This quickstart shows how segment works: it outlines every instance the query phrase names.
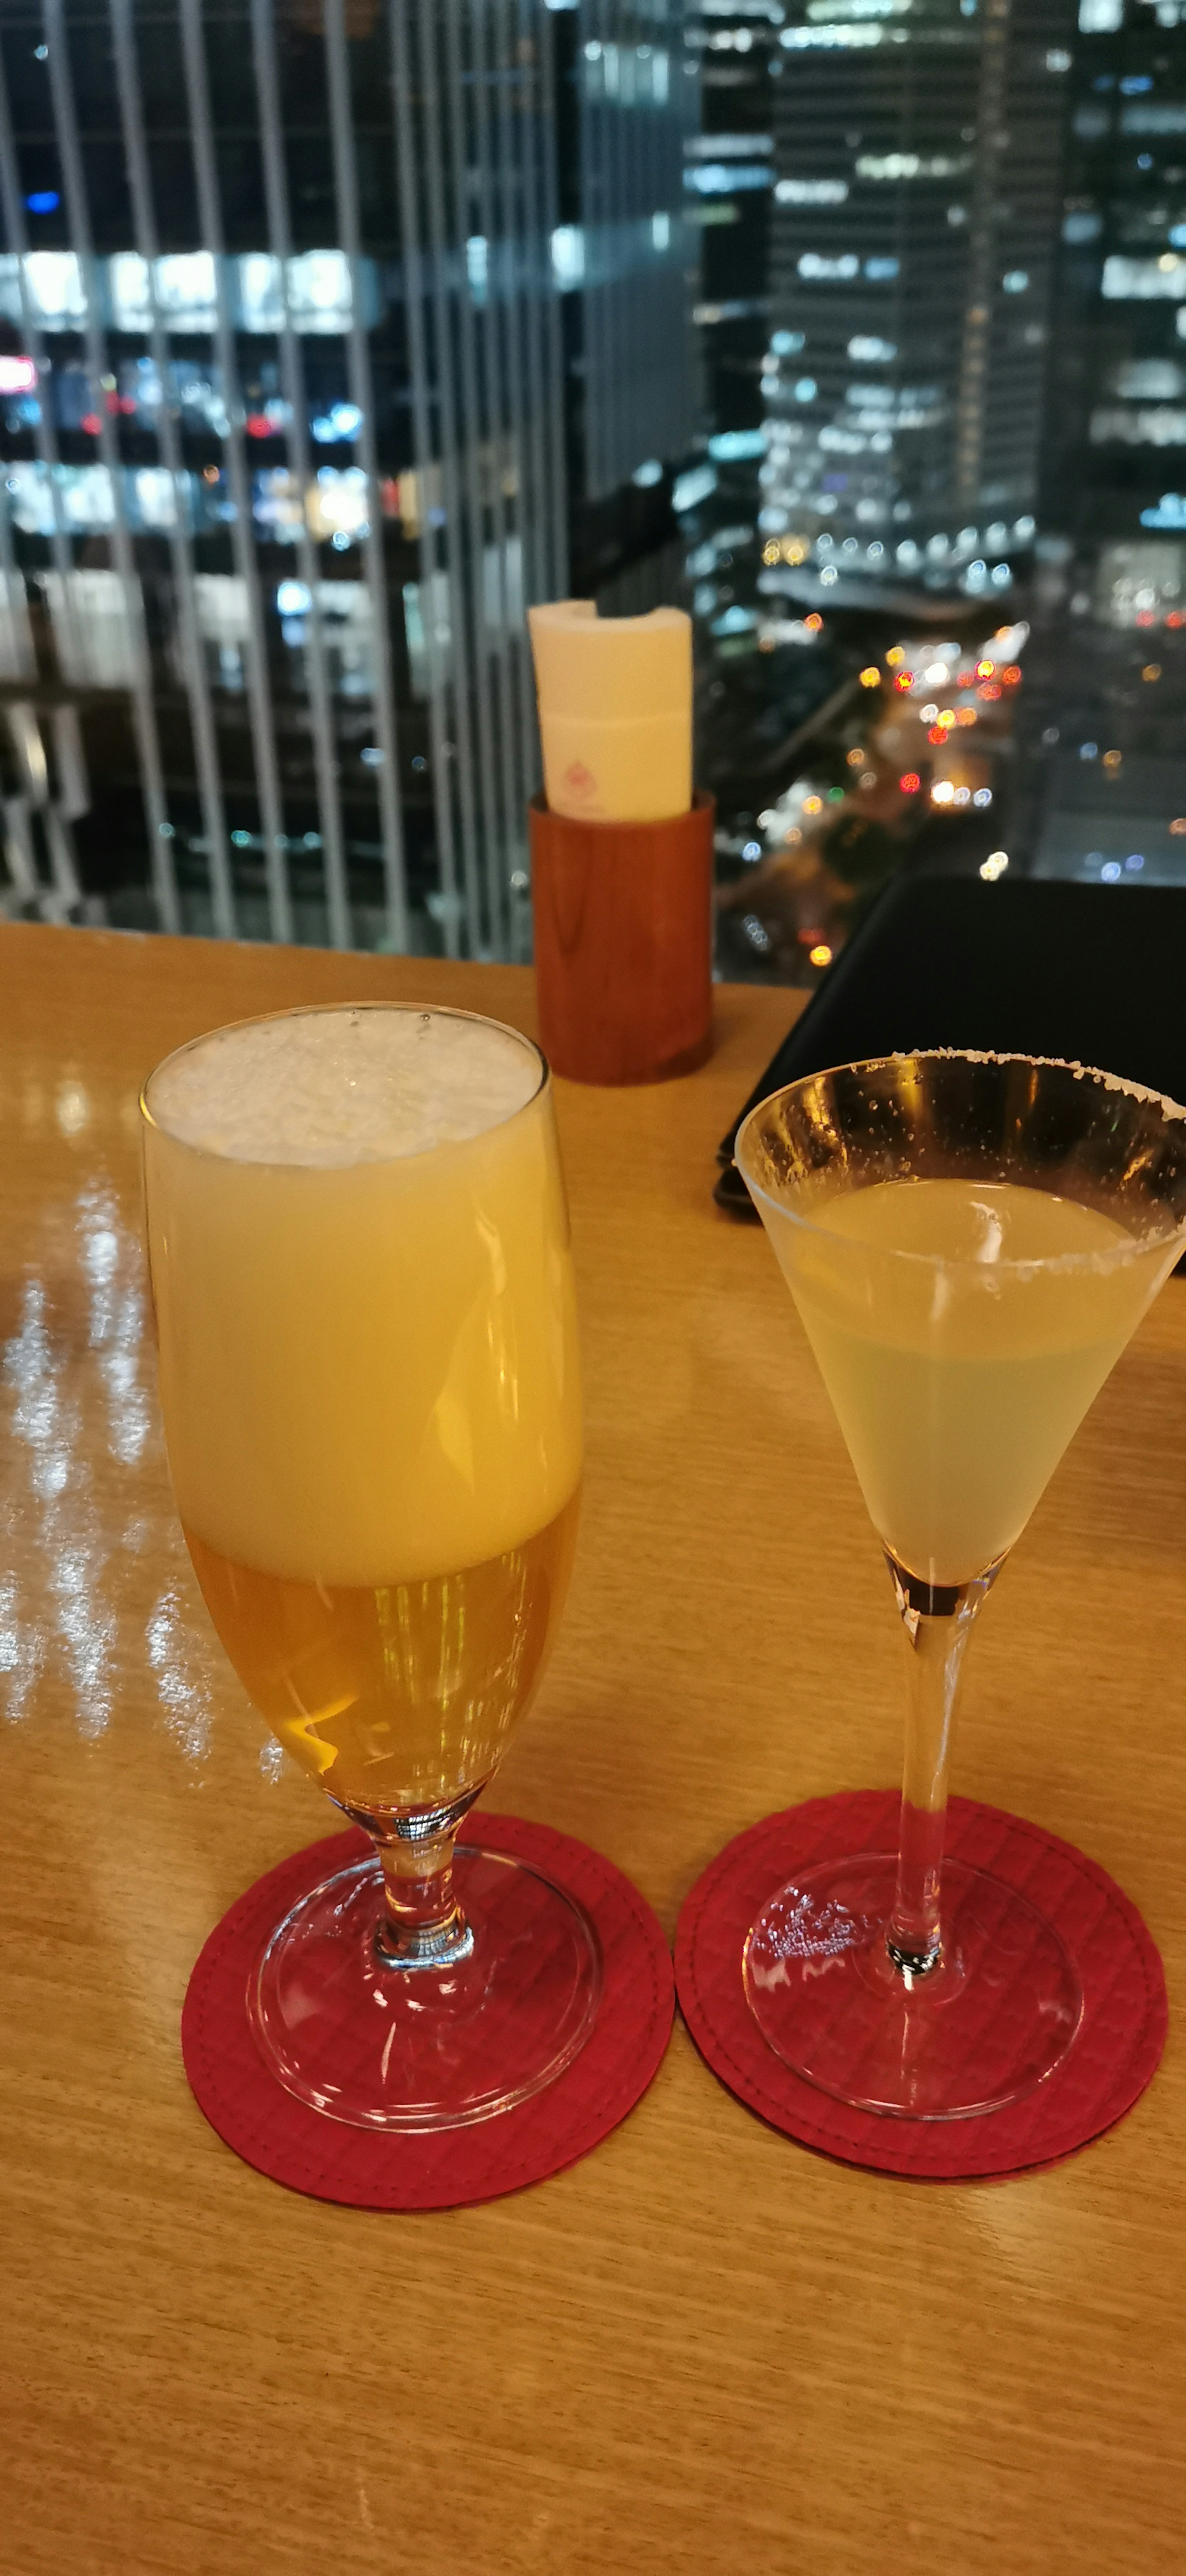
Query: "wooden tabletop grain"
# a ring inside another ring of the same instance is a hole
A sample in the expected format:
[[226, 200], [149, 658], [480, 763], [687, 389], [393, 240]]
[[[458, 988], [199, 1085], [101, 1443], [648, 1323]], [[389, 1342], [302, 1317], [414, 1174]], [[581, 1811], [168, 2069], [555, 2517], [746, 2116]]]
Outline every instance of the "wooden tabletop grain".
[[[478, 2210], [406, 2218], [349, 2211], [292, 2196], [239, 2163], [201, 2119], [183, 2080], [177, 2029], [188, 1972], [208, 1930], [247, 1882], [331, 1823], [313, 1785], [274, 1758], [210, 1632], [173, 1518], [157, 1420], [139, 1241], [136, 1087], [162, 1053], [218, 1021], [311, 998], [448, 998], [532, 1026], [528, 973], [11, 926], [0, 931], [0, 1509], [0, 1818], [4, 2376], [0, 2564], [16, 2576], [738, 2576], [1153, 2576], [1182, 2566], [1186, 1942], [1183, 1713], [1186, 1286], [1172, 1281], [1084, 1427], [992, 1600], [972, 1655], [955, 1784], [1042, 1821], [1101, 1860], [1141, 1906], [1167, 1960], [1172, 2028], [1161, 2074], [1120, 2129], [1056, 2171], [1000, 2184], [925, 2188], [829, 2165], [772, 2134], [715, 2084], [680, 2027], [650, 2095], [595, 2156], [542, 2186]], [[837, 1787], [892, 1782], [899, 1757], [901, 1653], [887, 1582], [832, 1417], [766, 1244], [710, 1204], [713, 1145], [792, 1015], [789, 995], [720, 989], [715, 1059], [690, 1079], [622, 1093], [557, 1087], [573, 1210], [587, 1373], [589, 1469], [578, 1568], [555, 1663], [493, 1793], [497, 1803], [588, 1838], [632, 1875], [671, 1930], [684, 1892], [722, 1841], [772, 1808]]]

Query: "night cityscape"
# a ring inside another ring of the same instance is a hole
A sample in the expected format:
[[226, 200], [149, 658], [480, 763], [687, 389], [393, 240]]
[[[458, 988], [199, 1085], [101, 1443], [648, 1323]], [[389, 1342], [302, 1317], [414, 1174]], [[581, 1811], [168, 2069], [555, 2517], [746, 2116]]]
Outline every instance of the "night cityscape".
[[911, 867], [1166, 882], [1186, 872], [1186, 576], [1186, 48], [1179, 1], [815, 0], [471, 0], [427, 11], [406, 0], [49, 0], [0, 12], [0, 677], [6, 908], [9, 914], [481, 956], [530, 953], [525, 807], [539, 777], [525, 606], [567, 594], [596, 597], [603, 614], [686, 604], [697, 638], [698, 778], [718, 796], [719, 971], [811, 983], [885, 878]]

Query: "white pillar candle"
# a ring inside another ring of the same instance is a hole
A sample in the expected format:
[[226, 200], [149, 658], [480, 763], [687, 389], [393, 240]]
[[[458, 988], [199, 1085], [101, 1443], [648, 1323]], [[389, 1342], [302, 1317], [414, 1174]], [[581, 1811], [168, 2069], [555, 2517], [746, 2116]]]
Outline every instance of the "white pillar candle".
[[554, 812], [599, 821], [660, 821], [688, 811], [692, 800], [692, 658], [690, 618], [680, 610], [660, 607], [642, 616], [600, 619], [593, 601], [573, 600], [534, 607], [527, 612], [534, 657], [547, 803]]

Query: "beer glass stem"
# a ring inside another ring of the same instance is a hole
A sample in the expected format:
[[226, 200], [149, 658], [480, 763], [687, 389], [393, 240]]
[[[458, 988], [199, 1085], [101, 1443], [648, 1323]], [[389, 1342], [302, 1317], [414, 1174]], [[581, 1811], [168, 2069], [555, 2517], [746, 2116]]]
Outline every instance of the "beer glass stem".
[[940, 1900], [949, 1768], [962, 1663], [973, 1622], [997, 1574], [1001, 1559], [963, 1586], [933, 1586], [908, 1573], [887, 1550], [887, 1560], [910, 1650], [910, 1685], [906, 1729], [896, 1894], [886, 1937], [890, 1960], [908, 1986], [932, 1973], [942, 1962]]
[[400, 1834], [375, 1834], [383, 1875], [384, 1906], [375, 1933], [375, 1948], [383, 1964], [394, 1969], [445, 1968], [471, 1955], [474, 1938], [453, 1887], [452, 1866], [458, 1818], [435, 1834], [410, 1838]]

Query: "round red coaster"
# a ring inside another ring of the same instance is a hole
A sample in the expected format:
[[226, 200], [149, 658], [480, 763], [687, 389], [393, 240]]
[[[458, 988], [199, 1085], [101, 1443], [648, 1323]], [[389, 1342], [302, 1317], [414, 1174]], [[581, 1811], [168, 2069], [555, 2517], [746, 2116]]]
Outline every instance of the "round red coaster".
[[1076, 1960], [1084, 1992], [1084, 2016], [1067, 2057], [1039, 2087], [1016, 2105], [985, 2115], [929, 2122], [865, 2112], [833, 2100], [793, 2072], [768, 2048], [746, 2003], [742, 1977], [743, 1940], [761, 1906], [787, 1877], [815, 1863], [864, 1851], [887, 1852], [896, 1847], [899, 1794], [882, 1791], [835, 1795], [771, 1816], [737, 1837], [711, 1863], [688, 1895], [678, 1923], [675, 1957], [678, 2001], [700, 2053], [730, 2091], [778, 2130], [813, 2149], [846, 2162], [915, 2179], [955, 2180], [1011, 2174], [1056, 2162], [1106, 2131], [1130, 2109], [1158, 2067], [1167, 2031], [1167, 2000], [1161, 1959], [1140, 1915], [1113, 1880], [1078, 1849], [1020, 1818], [957, 1796], [949, 1802], [947, 1850], [1024, 1893], [1055, 1926]]
[[509, 2111], [472, 2126], [420, 2135], [366, 2132], [323, 2116], [292, 2098], [264, 2065], [246, 2015], [247, 1982], [267, 1935], [301, 1893], [329, 1871], [365, 1854], [367, 1837], [351, 1829], [295, 1853], [249, 1888], [232, 1906], [208, 1939], [192, 1972], [182, 2016], [182, 2051], [189, 2084], [206, 2118], [230, 2147], [258, 2171], [306, 2195], [358, 2207], [399, 2210], [439, 2208], [481, 2202], [541, 2180], [587, 2154], [623, 2120], [650, 2084], [667, 2046], [675, 2007], [669, 1950], [656, 1917], [627, 1878], [587, 1845], [545, 1826], [482, 1812], [474, 1817], [473, 1840], [529, 1862], [580, 1901], [596, 1930], [602, 1953], [603, 1988], [594, 2028], [572, 2064], [544, 2091]]

